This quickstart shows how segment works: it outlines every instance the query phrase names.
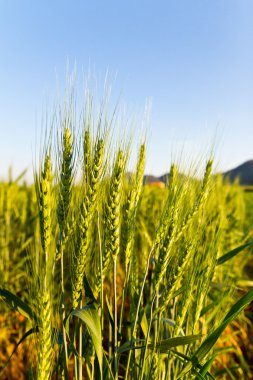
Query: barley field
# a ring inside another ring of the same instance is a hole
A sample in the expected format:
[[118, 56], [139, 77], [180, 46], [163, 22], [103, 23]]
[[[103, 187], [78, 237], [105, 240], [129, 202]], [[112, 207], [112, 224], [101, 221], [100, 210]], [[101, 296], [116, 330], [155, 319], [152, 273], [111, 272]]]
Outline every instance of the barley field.
[[21, 174], [19, 178], [13, 178], [10, 170], [9, 179], [0, 183], [0, 379], [35, 379], [39, 380], [60, 379], [105, 379], [157, 380], [196, 379], [253, 379], [252, 317], [253, 283], [250, 277], [252, 270], [252, 256], [253, 192], [244, 190], [237, 182], [231, 184], [213, 172], [213, 157], [206, 157], [203, 176], [194, 176], [199, 167], [193, 165], [183, 176], [178, 162], [171, 163], [168, 182], [164, 188], [150, 186], [142, 180], [145, 172], [146, 150], [145, 138], [140, 141], [134, 172], [128, 172], [128, 163], [135, 149], [127, 142], [111, 138], [110, 121], [103, 113], [97, 121], [89, 111], [81, 120], [81, 126], [76, 124], [74, 112], [64, 109], [55, 126], [41, 142], [41, 152], [34, 170], [34, 182], [28, 185]]

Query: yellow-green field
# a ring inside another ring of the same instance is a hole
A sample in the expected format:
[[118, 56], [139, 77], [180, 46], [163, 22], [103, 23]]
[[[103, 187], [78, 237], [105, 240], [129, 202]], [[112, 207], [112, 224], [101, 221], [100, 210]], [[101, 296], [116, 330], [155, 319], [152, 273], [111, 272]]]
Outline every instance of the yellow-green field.
[[86, 122], [81, 137], [77, 139], [67, 117], [56, 141], [56, 151], [52, 151], [53, 143], [49, 138], [44, 148], [34, 185], [26, 185], [21, 178], [0, 183], [0, 379], [7, 379], [139, 379], [251, 379], [253, 353], [252, 340], [252, 258], [253, 192], [245, 191], [236, 183], [230, 184], [212, 173], [212, 159], [207, 159], [202, 179], [195, 180], [191, 175], [180, 176], [176, 162], [171, 165], [169, 182], [164, 189], [143, 185], [146, 149], [144, 141], [140, 145], [135, 172], [129, 177], [127, 166], [130, 151], [126, 144], [116, 144], [113, 153], [110, 137], [100, 128], [94, 135]]

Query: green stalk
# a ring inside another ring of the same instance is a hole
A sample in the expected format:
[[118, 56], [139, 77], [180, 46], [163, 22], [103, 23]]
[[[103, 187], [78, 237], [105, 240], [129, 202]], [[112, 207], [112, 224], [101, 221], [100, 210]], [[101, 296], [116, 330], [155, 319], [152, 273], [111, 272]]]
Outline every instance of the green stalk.
[[[109, 362], [112, 357], [112, 327], [110, 321], [109, 324], [109, 341], [108, 346], [109, 360]], [[112, 302], [111, 298], [110, 301], [111, 302]]]
[[103, 284], [103, 260], [102, 249], [102, 245], [100, 229], [100, 225], [99, 212], [98, 213], [97, 222], [98, 232], [99, 250], [100, 268], [100, 278], [101, 282], [100, 295], [101, 313], [101, 326], [102, 336], [103, 338], [104, 324], [104, 303]]
[[[139, 314], [140, 306], [146, 281], [148, 273], [150, 260], [154, 250], [154, 245], [150, 250], [148, 257], [143, 279], [139, 297], [137, 307], [135, 319], [132, 334], [132, 342], [133, 344], [136, 338], [137, 323]], [[128, 359], [127, 364], [125, 378], [128, 379], [130, 363], [132, 351], [130, 350], [128, 355]]]
[[[140, 380], [144, 379], [143, 378], [145, 368], [145, 364], [147, 349], [149, 344], [149, 340], [151, 328], [152, 327], [153, 309], [154, 303], [157, 298], [157, 297], [156, 293], [155, 293], [152, 300], [151, 305], [150, 318], [148, 330], [143, 356], [143, 362], [141, 368]], [[156, 341], [154, 341], [154, 350], [155, 352]]]
[[63, 358], [64, 362], [64, 375], [65, 379], [68, 379], [68, 355], [66, 333], [65, 329], [64, 322], [66, 316], [65, 307], [65, 298], [64, 275], [64, 246], [66, 241], [67, 227], [67, 223], [71, 198], [72, 194], [72, 186], [73, 174], [72, 170], [73, 160], [73, 145], [71, 129], [67, 126], [69, 121], [67, 115], [64, 121], [64, 126], [61, 143], [61, 150], [62, 152], [60, 174], [60, 188], [58, 200], [57, 211], [57, 218], [60, 231], [58, 244], [59, 244], [58, 254], [56, 257], [56, 262], [60, 254], [61, 292], [61, 318], [63, 338], [63, 346], [64, 354]]
[[130, 267], [131, 263], [129, 263], [128, 267], [127, 265], [126, 273], [124, 281], [123, 290], [122, 299], [120, 315], [119, 330], [120, 335], [122, 332], [122, 327], [124, 315], [124, 313], [125, 307], [124, 309], [126, 297], [128, 289], [128, 286], [130, 274]]
[[[157, 319], [155, 320], [154, 331], [154, 345], [156, 345], [158, 337], [158, 334], [160, 330], [160, 320], [161, 314], [159, 311]], [[158, 295], [156, 295], [155, 302], [155, 309], [158, 310], [159, 306], [159, 302]]]
[[[78, 366], [77, 362], [78, 358], [77, 359], [76, 355], [74, 355], [74, 367], [75, 377], [77, 380], [78, 376]], [[74, 338], [73, 343], [75, 347], [76, 345], [76, 338], [74, 334]]]
[[118, 347], [117, 332], [118, 329], [117, 324], [117, 286], [116, 282], [117, 268], [117, 261], [115, 257], [113, 268], [114, 267], [113, 272], [114, 270], [113, 280], [114, 286], [114, 374], [115, 380], [119, 379], [118, 378], [117, 361], [117, 351]]
[[91, 375], [91, 379], [94, 380], [94, 360], [92, 363], [92, 370]]
[[51, 241], [52, 201], [51, 197], [52, 183], [52, 174], [51, 159], [49, 154], [46, 154], [44, 161], [44, 166], [37, 184], [37, 195], [39, 203], [40, 236], [42, 249], [42, 255], [38, 257], [37, 268], [36, 266], [35, 274], [39, 281], [34, 284], [39, 286], [39, 291], [37, 292], [38, 310], [38, 329], [39, 343], [38, 347], [37, 380], [50, 380], [52, 369], [52, 352], [53, 348], [52, 341], [52, 301], [50, 289], [52, 278], [49, 264], [52, 259], [51, 252]]
[[64, 355], [64, 359], [63, 357], [64, 363], [64, 374], [65, 380], [69, 379], [68, 378], [68, 354], [67, 345], [66, 332], [64, 324], [65, 316], [66, 318], [65, 310], [64, 297], [65, 293], [64, 284], [64, 259], [62, 245], [61, 243], [61, 293], [62, 291], [61, 300], [61, 319], [62, 327], [63, 339]]
[[[82, 380], [82, 323], [80, 323], [78, 334], [79, 334], [79, 340], [78, 361], [78, 379], [81, 380]], [[80, 309], [82, 308], [82, 298], [79, 305]]]

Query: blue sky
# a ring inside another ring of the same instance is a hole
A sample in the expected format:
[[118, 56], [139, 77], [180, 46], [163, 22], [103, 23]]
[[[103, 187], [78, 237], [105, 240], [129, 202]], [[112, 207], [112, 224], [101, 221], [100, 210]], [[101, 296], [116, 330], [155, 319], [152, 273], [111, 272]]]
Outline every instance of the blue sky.
[[113, 86], [113, 92], [121, 95], [130, 110], [142, 110], [147, 99], [152, 99], [151, 119], [149, 124], [147, 172], [160, 174], [168, 170], [171, 158], [171, 151], [202, 152], [215, 142], [219, 170], [228, 169], [253, 157], [253, 2], [249, 0], [229, 0], [105, 1], [65, 0], [43, 1], [9, 0], [0, 2], [0, 177], [5, 175], [11, 163], [16, 174], [27, 166], [31, 168], [35, 147], [36, 131], [40, 129], [42, 108], [54, 100], [57, 88], [57, 81], [64, 87], [67, 61], [72, 67], [76, 63], [77, 73], [91, 69], [101, 82], [108, 69], [112, 76], [117, 72], [117, 79]]

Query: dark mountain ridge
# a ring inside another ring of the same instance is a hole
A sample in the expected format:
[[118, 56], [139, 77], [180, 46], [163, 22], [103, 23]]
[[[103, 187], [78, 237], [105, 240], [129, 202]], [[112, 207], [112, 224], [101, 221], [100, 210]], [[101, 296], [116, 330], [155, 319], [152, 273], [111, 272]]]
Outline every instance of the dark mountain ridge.
[[253, 185], [253, 160], [249, 160], [233, 169], [230, 170], [224, 173], [223, 172], [224, 177], [229, 179], [231, 182], [238, 178], [241, 185]]
[[[232, 183], [236, 178], [238, 178], [241, 185], [248, 186], [253, 186], [253, 160], [250, 160], [230, 170], [223, 173], [224, 178], [228, 178]], [[144, 177], [144, 184], [148, 184], [157, 182], [161, 182], [166, 183], [169, 179], [169, 173], [164, 174], [160, 176], [146, 175]]]

